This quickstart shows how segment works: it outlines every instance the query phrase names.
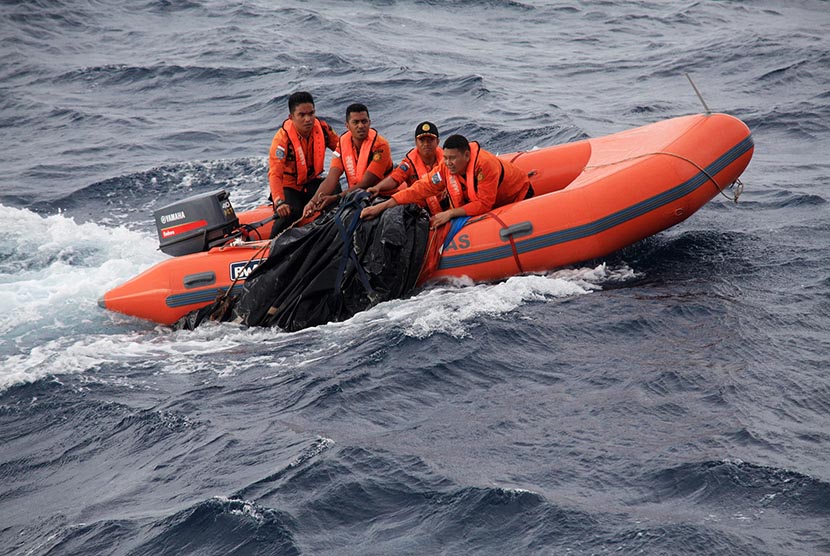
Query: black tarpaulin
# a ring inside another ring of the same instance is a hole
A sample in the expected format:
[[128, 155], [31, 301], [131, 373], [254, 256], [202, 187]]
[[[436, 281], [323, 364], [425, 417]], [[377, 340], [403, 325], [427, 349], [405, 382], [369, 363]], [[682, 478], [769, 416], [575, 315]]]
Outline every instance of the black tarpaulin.
[[382, 301], [405, 296], [414, 288], [425, 256], [429, 231], [429, 215], [417, 205], [400, 205], [387, 210], [378, 218], [368, 221], [359, 220], [360, 210], [369, 204], [366, 192], [358, 191], [347, 196], [340, 206], [305, 226], [288, 230], [273, 240], [268, 258], [255, 269], [247, 279], [239, 295], [218, 300], [206, 307], [188, 314], [173, 326], [178, 329], [192, 329], [206, 320], [231, 321], [250, 326], [276, 326], [288, 332], [335, 321], [344, 320]]

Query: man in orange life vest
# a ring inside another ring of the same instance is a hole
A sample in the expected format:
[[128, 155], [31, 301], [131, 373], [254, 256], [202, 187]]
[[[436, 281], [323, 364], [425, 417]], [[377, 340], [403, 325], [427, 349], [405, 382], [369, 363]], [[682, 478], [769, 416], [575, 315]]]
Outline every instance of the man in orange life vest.
[[325, 149], [336, 150], [339, 137], [326, 122], [315, 117], [315, 105], [312, 95], [307, 92], [294, 92], [288, 99], [289, 115], [273, 138], [269, 151], [269, 180], [271, 200], [274, 204], [275, 214], [278, 218], [272, 229], [272, 237], [288, 227], [302, 215], [304, 206], [316, 192], [323, 179], [319, 177], [325, 168]]
[[430, 222], [433, 227], [441, 226], [454, 217], [480, 215], [492, 209], [519, 201], [532, 196], [531, 184], [525, 171], [481, 148], [477, 142], [470, 142], [462, 135], [452, 135], [443, 143], [444, 163], [449, 173], [445, 183], [435, 183], [431, 180], [420, 180], [411, 187], [395, 193], [388, 201], [362, 209], [361, 217], [369, 219], [376, 217], [385, 210], [396, 205], [416, 202], [446, 191], [452, 207], [434, 215]]
[[[412, 185], [420, 179], [442, 181], [446, 180], [446, 168], [442, 163], [443, 151], [439, 145], [439, 133], [435, 124], [427, 121], [418, 124], [415, 130], [415, 139], [416, 147], [410, 150], [400, 163], [389, 175], [376, 185], [366, 190], [374, 197], [379, 194], [388, 195]], [[441, 202], [443, 195], [431, 197], [418, 203], [429, 210], [431, 214], [436, 214], [442, 211]], [[443, 175], [439, 172], [444, 169]]]
[[345, 172], [349, 189], [361, 188], [366, 189], [375, 185], [391, 171], [392, 167], [391, 153], [388, 141], [372, 128], [367, 106], [359, 103], [348, 105], [346, 112], [346, 132], [341, 136], [327, 176], [320, 185], [317, 192], [304, 208], [304, 216], [320, 210], [344, 196], [346, 192], [335, 192], [339, 184], [339, 178]]

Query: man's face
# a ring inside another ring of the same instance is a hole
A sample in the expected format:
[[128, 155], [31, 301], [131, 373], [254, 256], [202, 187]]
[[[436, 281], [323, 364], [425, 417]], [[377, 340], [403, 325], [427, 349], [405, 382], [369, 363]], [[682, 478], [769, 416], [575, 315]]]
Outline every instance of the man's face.
[[465, 173], [470, 159], [470, 151], [463, 151], [453, 148], [444, 148], [444, 160], [447, 167], [452, 174], [460, 175]]
[[293, 123], [299, 134], [305, 137], [309, 136], [313, 127], [315, 116], [315, 108], [313, 103], [301, 103], [295, 107], [294, 112], [289, 115], [289, 118]]
[[416, 138], [416, 147], [421, 158], [428, 159], [432, 159], [435, 155], [436, 149], [438, 145], [438, 140], [435, 136], [428, 134], [423, 134]]
[[366, 139], [368, 135], [371, 123], [367, 112], [352, 112], [349, 115], [346, 125], [347, 130], [351, 132], [355, 142], [359, 143]]

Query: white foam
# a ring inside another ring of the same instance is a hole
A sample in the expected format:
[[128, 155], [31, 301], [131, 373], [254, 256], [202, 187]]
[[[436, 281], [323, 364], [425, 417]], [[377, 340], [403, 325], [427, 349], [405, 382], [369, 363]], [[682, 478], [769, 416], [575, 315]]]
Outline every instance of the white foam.
[[[410, 337], [422, 339], [438, 333], [464, 339], [482, 318], [500, 318], [523, 305], [588, 294], [601, 288], [603, 283], [625, 280], [635, 275], [628, 267], [610, 269], [605, 266], [563, 270], [549, 274], [514, 277], [500, 283], [475, 285], [464, 279], [426, 289], [410, 299], [387, 301], [342, 323], [334, 323], [290, 334], [274, 329], [247, 329], [231, 324], [208, 323], [193, 331], [175, 331], [98, 308], [97, 299], [108, 290], [166, 257], [156, 249], [157, 239], [122, 227], [109, 228], [90, 223], [79, 224], [62, 214], [43, 217], [28, 211], [0, 206], [0, 230], [8, 240], [0, 262], [0, 302], [5, 309], [0, 315], [3, 342], [0, 346], [0, 389], [49, 376], [89, 372], [108, 364], [131, 366], [156, 363], [164, 372], [174, 374], [209, 373], [223, 377], [253, 369], [272, 369], [274, 374], [284, 373], [354, 348], [367, 339], [395, 328]], [[236, 365], [216, 365], [214, 354], [244, 352]], [[265, 350], [270, 355], [258, 357]]]
[[122, 227], [107, 228], [91, 223], [80, 224], [60, 213], [44, 217], [27, 210], [0, 205], [0, 233], [4, 239], [0, 254], [0, 328], [3, 340], [0, 346], [0, 387], [27, 377], [39, 378], [45, 374], [40, 372], [31, 375], [17, 366], [23, 356], [30, 361], [24, 368], [41, 365], [51, 358], [46, 354], [51, 350], [65, 350], [67, 338], [90, 329], [100, 332], [102, 311], [97, 305], [98, 298], [107, 290], [137, 274], [164, 257], [156, 248], [156, 239]]
[[604, 263], [594, 268], [586, 268], [562, 270], [546, 275], [528, 275], [512, 277], [503, 282], [492, 284], [466, 285], [459, 283], [452, 286], [428, 289], [415, 298], [391, 307], [386, 315], [390, 320], [400, 322], [408, 336], [422, 339], [437, 333], [445, 334], [458, 338], [468, 337], [470, 328], [483, 317], [492, 318], [504, 315], [527, 303], [584, 295], [601, 288], [601, 284], [610, 280], [633, 274], [628, 268], [609, 270]]

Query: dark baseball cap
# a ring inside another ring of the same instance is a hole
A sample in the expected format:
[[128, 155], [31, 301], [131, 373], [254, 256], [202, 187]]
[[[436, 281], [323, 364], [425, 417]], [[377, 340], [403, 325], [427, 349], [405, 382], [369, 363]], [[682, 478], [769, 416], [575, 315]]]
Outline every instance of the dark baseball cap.
[[431, 135], [437, 138], [439, 137], [439, 133], [437, 127], [431, 122], [426, 121], [421, 123], [416, 127], [415, 134], [416, 139], [423, 135]]

